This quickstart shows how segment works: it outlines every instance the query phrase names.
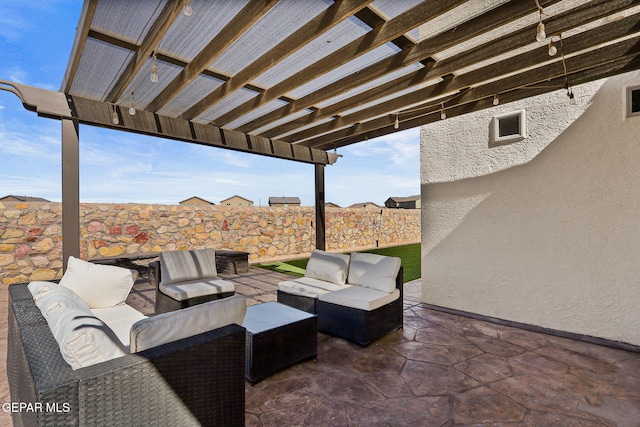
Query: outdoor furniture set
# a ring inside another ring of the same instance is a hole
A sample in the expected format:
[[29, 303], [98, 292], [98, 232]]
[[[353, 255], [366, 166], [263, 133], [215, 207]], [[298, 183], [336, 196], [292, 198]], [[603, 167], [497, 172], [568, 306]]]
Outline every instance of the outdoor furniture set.
[[403, 271], [400, 258], [367, 253], [340, 254], [314, 250], [307, 264], [304, 277], [282, 282], [278, 286], [277, 296], [278, 302], [318, 315], [318, 331], [347, 339], [363, 346], [367, 345], [393, 330], [403, 328]]
[[[364, 346], [390, 329], [402, 327], [402, 269], [394, 259], [364, 254], [340, 255], [315, 250], [309, 262], [308, 275], [300, 280], [308, 285], [309, 279], [343, 281], [339, 289], [296, 296], [317, 300], [317, 314], [309, 311], [310, 301], [305, 300], [300, 310], [278, 290], [278, 301], [247, 307], [243, 297], [234, 295], [234, 284], [217, 278], [215, 250], [163, 252], [156, 264], [150, 266], [150, 279], [156, 287], [156, 316], [146, 317], [125, 302], [137, 276], [137, 271], [114, 266], [98, 265], [71, 257], [61, 281], [9, 285], [9, 305], [7, 371], [12, 402], [19, 404], [12, 414], [14, 425], [244, 425], [245, 408], [244, 380], [254, 383], [286, 366], [317, 356], [317, 330], [348, 338]], [[394, 290], [386, 291], [390, 277], [401, 282]], [[373, 268], [379, 280], [366, 272]], [[368, 322], [381, 323], [374, 327]]]
[[14, 425], [244, 425], [245, 409], [245, 329], [240, 326], [246, 310], [246, 302], [242, 297], [236, 296], [146, 318], [124, 302], [138, 274], [132, 271], [118, 267], [91, 264], [71, 257], [61, 282], [34, 282], [9, 286], [9, 302], [7, 372], [11, 398]]
[[[251, 306], [246, 309], [246, 314], [240, 323], [246, 330], [246, 379], [253, 383], [296, 362], [315, 357], [317, 353], [317, 316], [273, 302]], [[161, 253], [158, 262], [149, 265], [149, 283], [156, 288], [156, 313], [188, 307], [214, 300], [225, 299], [234, 294], [235, 289], [233, 283], [218, 278], [219, 265], [216, 253], [213, 249], [187, 251], [169, 251]]]

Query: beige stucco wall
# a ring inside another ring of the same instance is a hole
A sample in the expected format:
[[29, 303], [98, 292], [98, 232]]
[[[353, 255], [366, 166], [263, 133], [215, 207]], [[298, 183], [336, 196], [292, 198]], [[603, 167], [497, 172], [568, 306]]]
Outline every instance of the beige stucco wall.
[[[436, 305], [529, 324], [640, 345], [640, 161], [640, 117], [627, 119], [625, 115], [625, 86], [640, 84], [640, 73], [633, 73], [574, 88], [579, 105], [570, 106], [562, 91], [425, 126], [421, 136], [422, 228], [422, 274], [424, 302]], [[488, 129], [492, 115], [523, 108], [527, 111], [528, 139], [511, 145], [488, 149]]]

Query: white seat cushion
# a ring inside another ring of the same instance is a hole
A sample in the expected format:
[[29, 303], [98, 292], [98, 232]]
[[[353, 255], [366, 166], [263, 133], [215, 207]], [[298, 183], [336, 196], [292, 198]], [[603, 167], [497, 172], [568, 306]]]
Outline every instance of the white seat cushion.
[[312, 253], [307, 264], [305, 272], [305, 277], [313, 278], [341, 285], [345, 284], [347, 280], [350, 256], [346, 254], [332, 253], [315, 249]]
[[351, 286], [347, 288], [319, 295], [318, 300], [339, 305], [367, 311], [371, 311], [390, 303], [398, 299], [400, 295], [398, 288], [390, 293], [385, 292], [370, 288], [359, 286]]
[[74, 257], [69, 257], [67, 268], [59, 284], [72, 290], [89, 305], [90, 308], [106, 308], [115, 306], [124, 303], [137, 277], [137, 271], [114, 266], [97, 265]]
[[66, 362], [75, 370], [126, 355], [125, 348], [111, 329], [103, 322], [89, 312], [75, 308], [65, 308], [51, 312], [48, 322], [54, 336], [59, 345], [61, 353]]
[[332, 291], [343, 289], [350, 286], [348, 285], [341, 285], [309, 277], [303, 277], [292, 280], [280, 282], [278, 285], [278, 290], [291, 294], [301, 296], [315, 298], [322, 294]]
[[210, 280], [197, 279], [197, 280], [181, 282], [180, 283], [168, 284], [161, 283], [159, 286], [161, 292], [177, 301], [182, 301], [188, 299], [202, 296], [232, 292], [235, 290], [234, 283], [220, 279], [208, 279]]
[[164, 344], [219, 328], [231, 324], [242, 325], [246, 311], [246, 302], [244, 298], [238, 295], [212, 301], [187, 308], [157, 315], [136, 322], [131, 328], [129, 346], [131, 353], [138, 352]]
[[137, 310], [130, 306], [125, 304], [111, 308], [93, 309], [91, 311], [96, 317], [106, 323], [109, 327], [116, 335], [123, 345], [127, 348], [129, 347], [130, 331], [133, 324], [147, 317]]
[[348, 284], [363, 286], [385, 292], [390, 293], [396, 288], [396, 280], [401, 264], [400, 258], [368, 253], [359, 253], [353, 252], [351, 256], [348, 279]]
[[215, 253], [213, 249], [170, 251], [162, 252], [159, 256], [161, 272], [161, 283], [165, 284], [169, 284], [206, 278], [211, 278], [217, 276]]

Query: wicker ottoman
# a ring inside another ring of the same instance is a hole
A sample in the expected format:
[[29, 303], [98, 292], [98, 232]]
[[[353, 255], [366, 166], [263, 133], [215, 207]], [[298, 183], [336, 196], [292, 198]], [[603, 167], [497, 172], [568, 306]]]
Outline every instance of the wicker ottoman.
[[246, 378], [252, 385], [267, 376], [291, 365], [306, 359], [315, 358], [317, 354], [317, 316], [276, 302], [268, 302], [248, 307], [243, 325], [246, 329]]

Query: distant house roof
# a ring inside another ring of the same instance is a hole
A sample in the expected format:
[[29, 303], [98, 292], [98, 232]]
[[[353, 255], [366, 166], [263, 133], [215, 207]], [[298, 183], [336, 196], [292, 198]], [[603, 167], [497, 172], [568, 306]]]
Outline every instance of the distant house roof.
[[326, 207], [341, 208], [340, 207], [338, 204], [331, 202], [326, 202], [325, 204], [325, 208]]
[[253, 201], [245, 198], [241, 196], [237, 195], [235, 195], [220, 201], [220, 204], [224, 204], [223, 203], [232, 199], [237, 198], [244, 200], [253, 204]]
[[30, 202], [49, 202], [49, 200], [42, 198], [38, 197], [22, 196], [12, 195], [8, 195], [1, 198], [0, 197], [0, 201], [9, 201]]
[[193, 196], [189, 198], [179, 202], [179, 204], [186, 204], [193, 203], [208, 204], [215, 205], [214, 203], [206, 200], [197, 196]]
[[391, 197], [386, 201], [392, 201], [398, 203], [413, 201], [417, 201], [420, 200], [421, 196], [419, 195], [413, 195], [415, 196], [401, 197]]
[[372, 202], [361, 202], [363, 203], [358, 203], [350, 205], [349, 208], [362, 208], [371, 207], [380, 208], [382, 207]]
[[269, 203], [270, 205], [275, 204], [300, 204], [301, 202], [299, 198], [300, 197], [269, 197]]

